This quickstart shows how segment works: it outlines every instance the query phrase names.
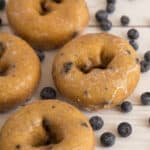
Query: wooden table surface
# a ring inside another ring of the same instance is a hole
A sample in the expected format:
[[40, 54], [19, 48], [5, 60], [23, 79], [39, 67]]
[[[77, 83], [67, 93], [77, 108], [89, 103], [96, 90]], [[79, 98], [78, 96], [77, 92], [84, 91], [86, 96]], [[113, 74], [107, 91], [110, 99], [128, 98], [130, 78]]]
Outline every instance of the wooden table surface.
[[[92, 116], [97, 115], [101, 116], [104, 120], [105, 124], [103, 128], [99, 131], [95, 132], [96, 146], [95, 150], [102, 150], [106, 149], [111, 150], [133, 150], [134, 148], [137, 150], [150, 150], [150, 126], [148, 123], [148, 119], [150, 116], [150, 106], [142, 106], [140, 100], [140, 94], [146, 91], [150, 91], [150, 72], [141, 75], [141, 79], [135, 91], [127, 100], [131, 100], [134, 105], [133, 110], [130, 114], [124, 114], [120, 112], [118, 108], [111, 110], [101, 110], [97, 112], [88, 113], [84, 112], [88, 117]], [[140, 37], [138, 41], [140, 48], [138, 51], [139, 56], [142, 60], [143, 55], [145, 51], [150, 50], [150, 0], [118, 0], [116, 7], [116, 12], [110, 16], [110, 20], [112, 20], [113, 26], [112, 30], [109, 32], [118, 35], [124, 38], [128, 38], [126, 36], [127, 31], [131, 28], [136, 28], [140, 33]], [[51, 65], [54, 57], [58, 50], [54, 51], [46, 52], [46, 58], [42, 65], [42, 77], [39, 88], [35, 94], [32, 99], [39, 99], [39, 94], [42, 88], [46, 86], [54, 86], [53, 81], [51, 75]], [[97, 24], [94, 16], [96, 11], [100, 9], [104, 9], [106, 4], [106, 0], [86, 0], [90, 11], [91, 16], [91, 20], [88, 26], [82, 34], [91, 33], [96, 33], [101, 31]], [[110, 148], [106, 148], [102, 147], [99, 141], [100, 135], [106, 131], [113, 132], [116, 136], [116, 142], [114, 146]], [[117, 133], [117, 127], [119, 123], [125, 121], [131, 123], [133, 127], [133, 134], [128, 138], [120, 138]], [[5, 11], [0, 12], [0, 16], [3, 20], [3, 25], [0, 29], [0, 31], [12, 32], [9, 27]], [[122, 27], [120, 24], [120, 17], [123, 15], [128, 15], [131, 20], [129, 27]], [[4, 114], [0, 114], [0, 128], [5, 121], [14, 111]], [[60, 100], [65, 98], [59, 95]]]

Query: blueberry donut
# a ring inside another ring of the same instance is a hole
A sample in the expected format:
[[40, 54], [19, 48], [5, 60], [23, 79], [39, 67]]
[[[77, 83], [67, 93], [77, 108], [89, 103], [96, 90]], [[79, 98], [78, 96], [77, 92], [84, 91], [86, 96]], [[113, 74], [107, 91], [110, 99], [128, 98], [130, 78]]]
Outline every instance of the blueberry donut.
[[48, 50], [49, 49], [59, 47], [61, 46], [69, 40], [73, 38], [87, 26], [89, 19], [89, 14], [85, 0], [9, 0], [7, 8], [7, 12], [9, 23], [16, 33], [32, 44], [35, 47]]
[[89, 110], [95, 110], [101, 108], [108, 108], [119, 104], [132, 93], [136, 86], [139, 80], [140, 76], [140, 67], [136, 52], [130, 45], [129, 43], [122, 39], [113, 35], [105, 33], [99, 34], [90, 34], [79, 37], [73, 40], [64, 46], [57, 54], [53, 64], [53, 73], [52, 71], [54, 81], [57, 88], [61, 94], [69, 98], [71, 102]]
[[5, 111], [11, 108], [12, 108], [28, 99], [30, 97], [37, 86], [40, 78], [40, 63], [38, 58], [36, 54], [32, 48], [24, 41], [12, 35], [5, 33], [0, 33], [0, 112]]
[[43, 101], [37, 101], [22, 108], [18, 111], [13, 114], [6, 122], [2, 128], [0, 132], [0, 146], [1, 150], [94, 150], [94, 135], [91, 127], [88, 121], [84, 115], [79, 111], [75, 108], [69, 104], [56, 100], [45, 100]]

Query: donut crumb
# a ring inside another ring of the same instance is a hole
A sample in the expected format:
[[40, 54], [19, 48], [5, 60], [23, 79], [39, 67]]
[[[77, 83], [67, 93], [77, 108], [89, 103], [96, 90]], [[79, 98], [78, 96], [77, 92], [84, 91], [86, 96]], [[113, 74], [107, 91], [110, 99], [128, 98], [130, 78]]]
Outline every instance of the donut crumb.
[[130, 55], [131, 55], [131, 52], [128, 50], [125, 51]]
[[136, 63], [139, 64], [140, 62], [139, 58], [136, 58]]
[[86, 122], [82, 122], [81, 125], [82, 126], [88, 128], [88, 126]]
[[64, 54], [65, 53], [60, 53], [60, 56], [63, 56]]
[[84, 92], [84, 95], [88, 96], [88, 91], [86, 89]]
[[105, 90], [108, 90], [107, 86], [106, 88], [105, 86]]
[[78, 34], [78, 32], [76, 30], [74, 33], [73, 31], [72, 38], [75, 38]]
[[53, 104], [52, 109], [56, 108]]
[[17, 144], [16, 147], [17, 150], [20, 150], [21, 149], [21, 145], [19, 144]]

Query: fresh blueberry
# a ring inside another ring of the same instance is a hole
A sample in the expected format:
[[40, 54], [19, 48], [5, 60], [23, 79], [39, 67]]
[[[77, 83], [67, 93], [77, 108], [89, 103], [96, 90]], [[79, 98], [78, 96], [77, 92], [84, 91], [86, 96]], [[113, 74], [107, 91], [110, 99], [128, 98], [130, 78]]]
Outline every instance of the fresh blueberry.
[[150, 92], [146, 92], [141, 95], [141, 100], [143, 105], [150, 105]]
[[40, 94], [41, 98], [44, 99], [56, 99], [56, 91], [51, 87], [47, 87], [43, 88]]
[[134, 39], [134, 40], [139, 38], [139, 32], [135, 29], [130, 29], [127, 34], [129, 39]]
[[5, 8], [6, 4], [5, 0], [0, 0], [0, 10], [3, 10]]
[[114, 145], [115, 143], [115, 139], [116, 141], [115, 135], [109, 132], [105, 132], [105, 134], [104, 132], [100, 138], [101, 144], [106, 147], [110, 147]]
[[139, 48], [139, 47], [138, 43], [134, 40], [130, 40], [129, 42], [132, 47], [136, 50], [140, 49]]
[[147, 51], [144, 55], [144, 59], [148, 62], [150, 62], [150, 51]]
[[131, 103], [132, 102], [126, 101], [122, 103], [121, 106], [121, 111], [127, 113], [132, 111], [133, 107]]
[[70, 71], [73, 65], [73, 63], [71, 62], [66, 62], [65, 64], [64, 62], [63, 69], [65, 73], [68, 73]]
[[128, 16], [122, 16], [120, 20], [122, 25], [125, 26], [127, 26], [129, 24], [130, 20]]
[[108, 3], [106, 9], [108, 13], [113, 13], [115, 10], [115, 5], [112, 3]]
[[99, 130], [103, 127], [104, 123], [103, 119], [102, 118], [98, 116], [93, 116], [95, 117], [92, 117], [89, 121], [94, 131], [95, 129], [95, 131], [98, 130]]
[[108, 20], [103, 20], [100, 24], [100, 26], [103, 31], [107, 31], [111, 30], [112, 26], [112, 22]]
[[141, 72], [144, 73], [149, 71], [150, 69], [150, 63], [144, 60], [140, 62], [141, 68]]
[[106, 20], [108, 16], [108, 13], [104, 10], [99, 10], [96, 14], [95, 16], [97, 21], [100, 22], [103, 20]]
[[37, 50], [36, 51], [36, 52], [41, 62], [45, 59], [45, 55], [44, 52], [39, 49]]
[[120, 123], [118, 127], [118, 132], [121, 137], [127, 137], [131, 135], [132, 133], [132, 127], [129, 123], [125, 122], [121, 123]]
[[107, 0], [107, 3], [111, 3], [115, 4], [116, 2], [116, 0]]

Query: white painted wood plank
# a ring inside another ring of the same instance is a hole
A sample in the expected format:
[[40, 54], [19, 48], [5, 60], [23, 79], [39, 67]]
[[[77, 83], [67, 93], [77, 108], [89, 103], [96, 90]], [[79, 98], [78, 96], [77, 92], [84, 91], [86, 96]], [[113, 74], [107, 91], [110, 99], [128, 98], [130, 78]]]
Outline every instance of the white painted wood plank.
[[[150, 83], [150, 71], [149, 73], [143, 74], [141, 78], [140, 82], [136, 90], [128, 100], [130, 100], [135, 104], [133, 111], [129, 114], [125, 115], [119, 112], [119, 109], [109, 110], [103, 110], [96, 112], [89, 113], [85, 112], [84, 112], [87, 117], [90, 117], [94, 115], [101, 115], [105, 122], [105, 125], [103, 129], [95, 133], [96, 145], [96, 146], [95, 150], [104, 150], [107, 148], [104, 148], [100, 145], [99, 138], [102, 133], [106, 131], [110, 131], [114, 133], [117, 136], [116, 143], [112, 148], [109, 148], [109, 150], [131, 150], [135, 148], [138, 150], [149, 150], [150, 146], [150, 139], [149, 130], [150, 126], [148, 126], [148, 119], [150, 116], [150, 107], [145, 107], [140, 105], [140, 101], [139, 97], [142, 92], [146, 91], [150, 91], [150, 87], [148, 83]], [[38, 88], [36, 93], [33, 97], [33, 99], [39, 99], [39, 94], [42, 87], [49, 86], [49, 85], [54, 86], [53, 81], [51, 75], [51, 67], [53, 59], [57, 52], [58, 51], [49, 51], [51, 52], [46, 52], [46, 58], [42, 65], [42, 77], [39, 88]], [[143, 54], [144, 54], [144, 52], [150, 48], [150, 41], [149, 43], [150, 35], [150, 29], [146, 28], [138, 28], [139, 31], [141, 36], [140, 37], [139, 41], [140, 47], [139, 54], [141, 58]], [[134, 131], [131, 137], [130, 137], [126, 139], [120, 138], [118, 137], [116, 129], [118, 124], [123, 121], [126, 121], [131, 123], [133, 127]], [[111, 32], [122, 37], [126, 37], [126, 33], [129, 28], [113, 28]], [[0, 127], [2, 126], [7, 117], [11, 115], [12, 112], [5, 114], [0, 114]], [[87, 28], [84, 32], [83, 34], [88, 33], [95, 33], [100, 32], [99, 28], [93, 27], [95, 28]], [[2, 27], [1, 30], [11, 32], [11, 30], [7, 27]], [[59, 95], [60, 100], [65, 98]]]
[[[110, 20], [112, 20], [113, 24], [113, 26], [119, 26], [120, 24], [120, 17], [123, 15], [127, 15], [130, 17], [131, 21], [130, 26], [150, 26], [150, 1], [148, 0], [117, 0], [116, 10], [114, 14], [110, 15]], [[86, 0], [88, 7], [90, 12], [91, 20], [89, 24], [92, 25], [97, 25], [95, 18], [95, 14], [97, 10], [101, 9], [105, 9], [106, 5], [106, 0]], [[5, 12], [3, 11], [1, 12], [0, 13], [0, 17], [2, 17], [4, 24], [8, 24], [8, 23]]]

